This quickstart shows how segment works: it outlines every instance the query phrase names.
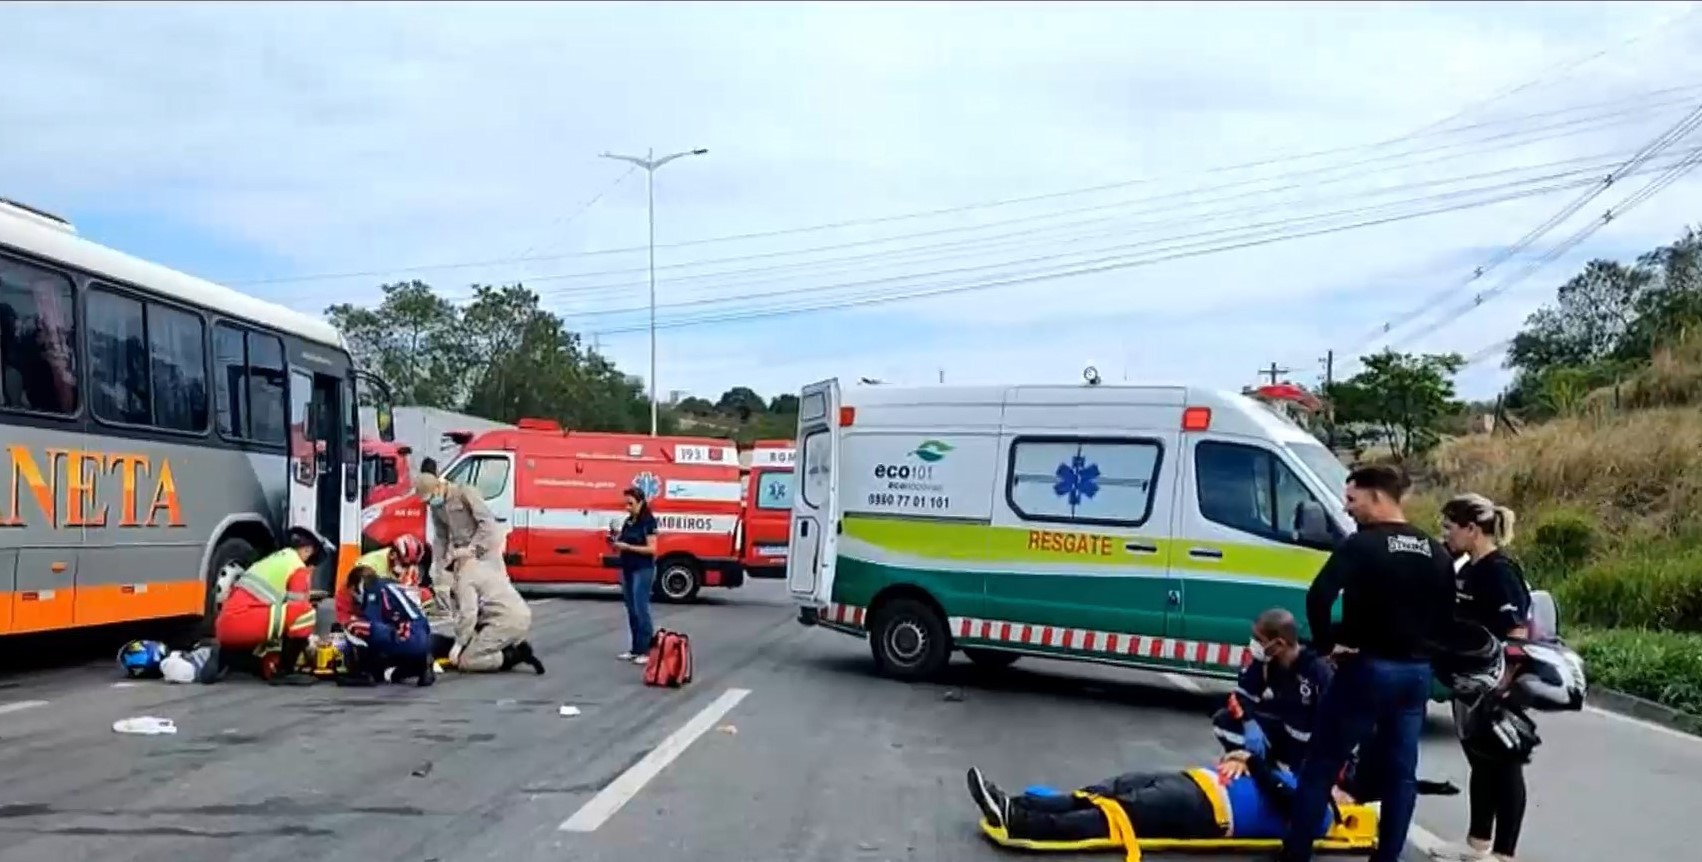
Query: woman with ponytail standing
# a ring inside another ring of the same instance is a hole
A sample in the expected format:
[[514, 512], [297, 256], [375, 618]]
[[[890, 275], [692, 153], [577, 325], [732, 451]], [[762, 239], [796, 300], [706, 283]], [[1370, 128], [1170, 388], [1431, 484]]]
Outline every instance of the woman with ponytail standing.
[[[1468, 559], [1457, 575], [1457, 617], [1482, 626], [1499, 639], [1527, 637], [1532, 601], [1521, 567], [1502, 550], [1513, 539], [1514, 512], [1478, 494], [1464, 494], [1449, 500], [1442, 508], [1442, 537], [1449, 550]], [[1454, 855], [1470, 859], [1491, 858], [1513, 862], [1526, 806], [1526, 789], [1522, 763], [1508, 758], [1488, 759], [1467, 748], [1466, 754], [1470, 767], [1470, 821], [1465, 852]]]

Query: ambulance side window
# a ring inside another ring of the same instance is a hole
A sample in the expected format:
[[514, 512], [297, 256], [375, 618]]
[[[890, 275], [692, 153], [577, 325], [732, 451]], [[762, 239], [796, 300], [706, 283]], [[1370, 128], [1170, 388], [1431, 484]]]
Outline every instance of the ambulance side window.
[[1258, 447], [1213, 441], [1200, 441], [1195, 448], [1195, 479], [1200, 514], [1213, 523], [1282, 543], [1297, 544], [1296, 518], [1301, 503], [1317, 500], [1301, 481], [1274, 453]]
[[1039, 522], [1139, 527], [1150, 517], [1163, 450], [1159, 441], [1138, 439], [1100, 439], [1065, 437], [1018, 437], [1011, 445], [1006, 495], [1009, 507], [1024, 520]]
[[461, 462], [445, 478], [449, 481], [473, 487], [479, 492], [482, 498], [488, 501], [501, 495], [506, 488], [510, 471], [510, 463], [506, 458], [498, 456], [468, 458]]

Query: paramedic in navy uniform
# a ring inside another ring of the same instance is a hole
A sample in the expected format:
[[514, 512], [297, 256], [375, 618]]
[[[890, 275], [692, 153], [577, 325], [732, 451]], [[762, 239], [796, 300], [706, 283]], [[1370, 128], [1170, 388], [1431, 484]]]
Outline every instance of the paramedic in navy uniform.
[[[1403, 473], [1392, 467], [1376, 465], [1357, 468], [1347, 477], [1345, 509], [1359, 528], [1334, 551], [1309, 589], [1305, 608], [1315, 648], [1336, 662], [1336, 672], [1320, 703], [1316, 726], [1299, 774], [1291, 826], [1278, 859], [1282, 862], [1308, 862], [1313, 854], [1314, 825], [1326, 811], [1336, 777], [1361, 742], [1360, 762], [1378, 759], [1383, 785], [1375, 795], [1382, 800], [1377, 848], [1370, 862], [1395, 862], [1401, 857], [1416, 804], [1418, 746], [1432, 682], [1429, 648], [1453, 615], [1454, 575], [1451, 557], [1438, 541], [1408, 523], [1401, 504], [1409, 483]], [[1332, 625], [1331, 612], [1338, 595], [1342, 602], [1340, 623]]]

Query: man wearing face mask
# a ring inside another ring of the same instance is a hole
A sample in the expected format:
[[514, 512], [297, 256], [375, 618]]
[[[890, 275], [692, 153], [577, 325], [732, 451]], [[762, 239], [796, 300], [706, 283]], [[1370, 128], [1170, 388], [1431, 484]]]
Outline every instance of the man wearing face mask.
[[1319, 702], [1331, 676], [1331, 666], [1310, 649], [1300, 644], [1295, 617], [1289, 611], [1278, 608], [1265, 611], [1256, 619], [1248, 649], [1251, 660], [1244, 666], [1228, 705], [1213, 716], [1213, 733], [1229, 752], [1242, 751], [1290, 769], [1298, 768], [1310, 741]]
[[[501, 572], [506, 579], [506, 569], [502, 558], [506, 533], [477, 490], [428, 473], [421, 473], [414, 481], [414, 492], [427, 504], [433, 527], [431, 534], [434, 593], [441, 595], [454, 595], [453, 574], [463, 560], [475, 560], [490, 571]], [[475, 614], [478, 609], [467, 609]]]

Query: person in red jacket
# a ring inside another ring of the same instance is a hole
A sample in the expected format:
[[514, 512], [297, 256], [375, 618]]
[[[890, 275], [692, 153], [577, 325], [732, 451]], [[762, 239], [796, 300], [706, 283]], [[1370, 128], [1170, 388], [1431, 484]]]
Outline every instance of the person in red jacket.
[[244, 664], [244, 653], [258, 660], [260, 675], [273, 684], [309, 684], [315, 681], [312, 676], [295, 672], [316, 625], [316, 610], [310, 594], [313, 568], [326, 555], [326, 542], [310, 530], [293, 526], [287, 535], [285, 548], [256, 562], [236, 580], [216, 618], [214, 632], [223, 665]]

